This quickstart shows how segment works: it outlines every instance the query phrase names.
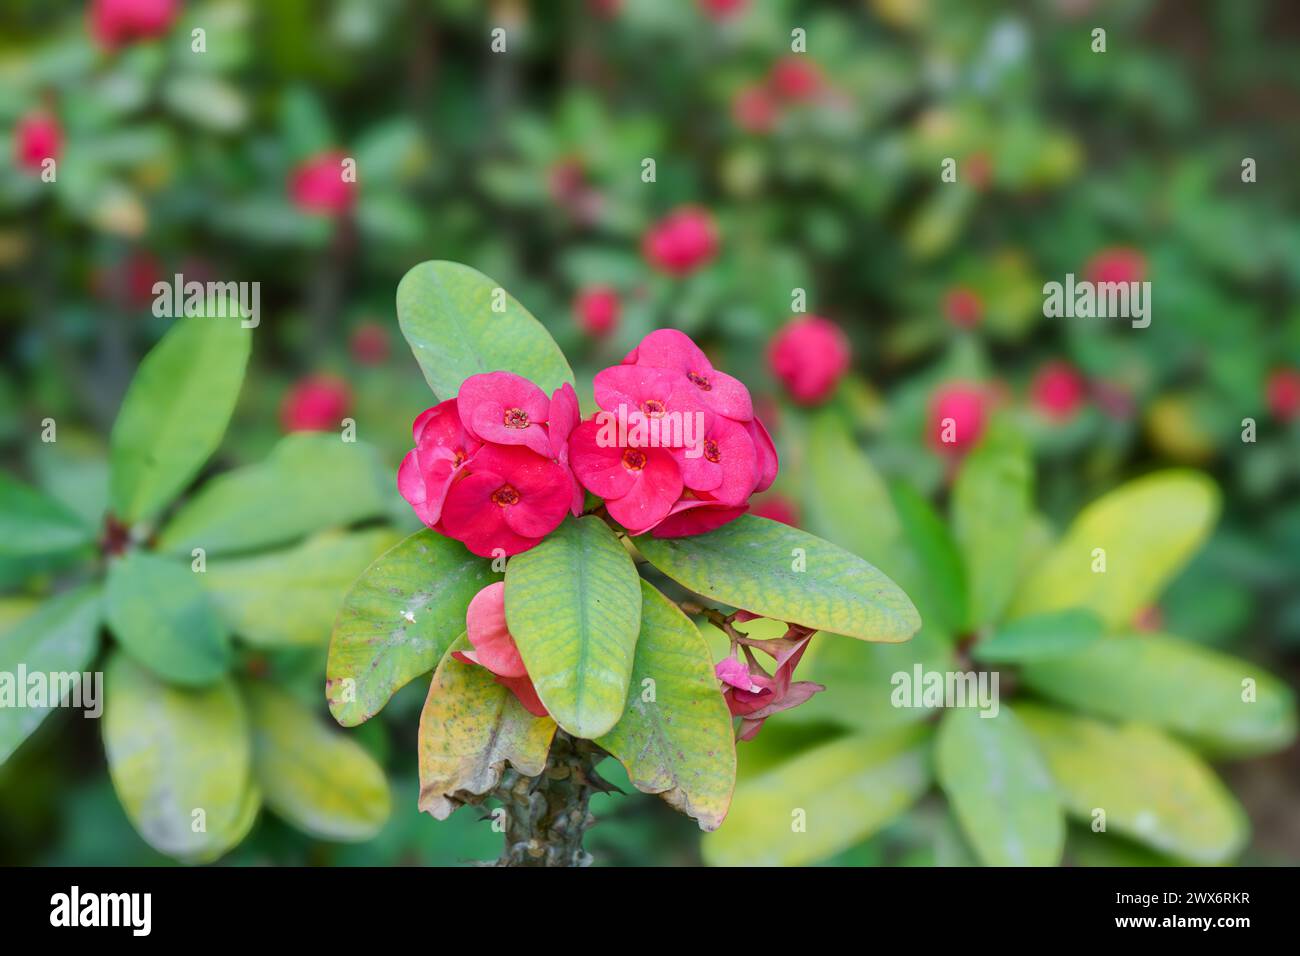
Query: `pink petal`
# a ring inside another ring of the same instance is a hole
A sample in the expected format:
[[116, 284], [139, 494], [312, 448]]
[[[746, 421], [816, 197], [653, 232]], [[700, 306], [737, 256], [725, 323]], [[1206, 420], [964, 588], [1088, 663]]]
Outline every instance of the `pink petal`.
[[476, 652], [478, 662], [496, 675], [504, 677], [524, 677], [527, 672], [514, 640], [507, 627], [504, 599], [505, 593], [505, 582], [494, 582], [481, 589], [470, 602], [467, 609], [467, 635]]

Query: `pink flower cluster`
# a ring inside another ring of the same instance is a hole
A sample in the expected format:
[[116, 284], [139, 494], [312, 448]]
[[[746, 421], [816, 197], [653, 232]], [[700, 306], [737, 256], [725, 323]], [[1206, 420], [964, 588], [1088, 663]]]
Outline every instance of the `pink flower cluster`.
[[[594, 377], [595, 398], [602, 411], [579, 425], [570, 438], [570, 462], [583, 486], [604, 499], [609, 515], [634, 535], [653, 531], [656, 537], [676, 537], [702, 533], [721, 526], [747, 510], [750, 495], [771, 486], [779, 464], [771, 437], [754, 413], [749, 391], [740, 381], [714, 368], [703, 352], [685, 333], [665, 328], [651, 333], [616, 366], [603, 370]], [[623, 421], [644, 425], [622, 433], [613, 425]]]
[[580, 416], [576, 392], [566, 383], [548, 398], [538, 386], [516, 374], [500, 371], [469, 376], [462, 384], [457, 395], [419, 414], [413, 425], [414, 450], [405, 457], [398, 471], [398, 489], [426, 525], [465, 544], [471, 552], [484, 557], [517, 554], [534, 546], [561, 523], [567, 513], [580, 514], [584, 495], [568, 465], [568, 439]]
[[138, 40], [160, 37], [166, 33], [179, 12], [179, 0], [92, 0], [89, 12], [89, 22], [92, 35], [104, 47], [110, 49]]

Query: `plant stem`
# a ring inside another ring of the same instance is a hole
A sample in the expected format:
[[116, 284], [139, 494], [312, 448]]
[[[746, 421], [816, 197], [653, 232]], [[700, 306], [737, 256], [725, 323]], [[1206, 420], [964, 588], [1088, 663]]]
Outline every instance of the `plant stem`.
[[584, 832], [596, 822], [588, 808], [591, 794], [615, 789], [596, 773], [595, 765], [607, 755], [598, 745], [557, 730], [545, 769], [536, 777], [525, 776], [508, 766], [492, 796], [500, 800], [506, 812], [505, 846], [495, 866], [565, 867], [590, 865], [592, 857], [582, 846]]

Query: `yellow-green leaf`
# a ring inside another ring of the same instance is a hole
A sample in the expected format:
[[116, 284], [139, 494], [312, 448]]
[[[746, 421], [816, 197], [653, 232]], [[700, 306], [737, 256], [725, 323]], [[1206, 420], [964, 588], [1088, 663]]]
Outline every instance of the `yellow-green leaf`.
[[112, 431], [110, 496], [113, 509], [121, 519], [131, 523], [153, 517], [181, 492], [220, 444], [238, 397], [251, 347], [251, 333], [235, 318], [197, 317], [179, 319], [142, 361], [127, 392]]
[[972, 708], [952, 708], [944, 713], [935, 742], [935, 772], [973, 849], [987, 866], [1053, 866], [1059, 863], [1065, 839], [1065, 822], [1061, 804], [1046, 764], [1031, 737], [1009, 706], [1004, 703], [993, 717]]
[[391, 800], [383, 770], [362, 747], [339, 731], [330, 729], [294, 699], [264, 683], [248, 683], [243, 689], [253, 729], [255, 779], [269, 808], [304, 832], [329, 840], [352, 841], [367, 840], [379, 832], [389, 815]]
[[332, 716], [345, 727], [360, 724], [380, 711], [396, 691], [416, 677], [433, 669], [457, 635], [465, 631], [467, 606], [477, 592], [501, 577], [490, 570], [490, 562], [471, 554], [459, 543], [430, 530], [422, 530], [401, 542], [372, 562], [346, 595], [336, 621], [328, 655], [326, 692]]
[[249, 644], [268, 647], [327, 643], [342, 601], [355, 580], [380, 553], [395, 543], [395, 533], [385, 529], [349, 533], [326, 531], [292, 548], [245, 558], [217, 558], [209, 562], [206, 573], [200, 576], [222, 617], [236, 634]]
[[556, 722], [572, 735], [591, 740], [608, 732], [622, 716], [630, 683], [641, 616], [641, 590], [635, 565], [620, 541], [600, 518], [591, 516], [567, 520], [539, 545], [510, 559], [506, 567], [505, 606], [508, 626], [540, 698]]
[[612, 730], [595, 741], [623, 764], [634, 787], [643, 792], [661, 795], [669, 805], [692, 818], [706, 831], [716, 830], [726, 816], [736, 779], [736, 750], [732, 720], [722, 696], [707, 643], [680, 609], [647, 582], [642, 581], [641, 629], [637, 642], [629, 699], [622, 718]]
[[654, 566], [684, 586], [704, 596], [767, 617], [801, 624], [813, 629], [873, 641], [897, 642], [909, 639], [920, 627], [920, 617], [905, 593], [884, 574], [864, 560], [827, 541], [787, 525], [751, 515], [743, 515], [713, 532], [685, 538], [655, 539], [647, 535], [636, 539], [637, 548]]
[[1022, 669], [1023, 680], [1040, 694], [1080, 710], [1112, 718], [1143, 721], [1163, 727], [1217, 752], [1241, 755], [1267, 752], [1285, 747], [1296, 735], [1295, 698], [1287, 686], [1255, 664], [1164, 635], [1122, 635], [1093, 642], [1081, 650], [1035, 662]]
[[1243, 810], [1211, 770], [1197, 756], [1153, 727], [1135, 723], [1117, 727], [1092, 719], [1064, 714], [1042, 707], [1020, 704], [1016, 711], [1032, 733], [1048, 763], [1068, 814], [1092, 826], [1104, 820], [1106, 827], [1163, 852], [1202, 864], [1222, 864], [1232, 860], [1246, 843], [1249, 827]]
[[927, 789], [931, 780], [928, 727], [912, 726], [884, 735], [852, 735], [817, 746], [738, 784], [726, 825], [704, 838], [702, 846], [705, 861], [714, 866], [787, 866], [814, 863], [864, 840], [910, 807]]
[[1012, 618], [1080, 606], [1095, 611], [1110, 628], [1128, 625], [1138, 611], [1155, 601], [1164, 587], [1202, 545], [1219, 511], [1219, 494], [1210, 479], [1196, 472], [1169, 469], [1130, 482], [1096, 500], [1082, 511], [1062, 538], [1022, 583], [1010, 611]]
[[543, 771], [557, 724], [549, 717], [537, 718], [526, 711], [512, 692], [497, 682], [485, 668], [455, 660], [450, 651], [470, 648], [463, 634], [450, 648], [435, 672], [419, 723], [420, 808], [442, 821], [461, 805], [496, 788], [507, 763], [525, 776], [536, 776]]
[[73, 512], [54, 499], [18, 481], [6, 473], [0, 471], [0, 554], [10, 556], [49, 554], [74, 549], [93, 541], [94, 529]]
[[177, 688], [160, 681], [119, 652], [110, 659], [105, 674], [106, 707], [102, 726], [111, 779], [124, 809], [140, 835], [158, 851], [188, 862], [209, 862], [238, 844], [252, 826], [261, 797], [252, 782], [250, 728], [241, 697], [232, 681], [226, 678], [207, 688], [197, 690]]
[[504, 370], [523, 376], [541, 387], [548, 395], [565, 383], [573, 384], [573, 374], [562, 352], [544, 327], [495, 281], [465, 265], [444, 261], [426, 261], [411, 268], [397, 286], [397, 309], [400, 327], [434, 395], [444, 400], [455, 396], [463, 380], [473, 374]]
[[189, 556], [194, 548], [203, 548], [208, 555], [260, 549], [292, 542], [314, 531], [342, 526], [383, 514], [393, 495], [391, 478], [383, 473], [373, 448], [361, 443], [345, 442], [336, 434], [300, 432], [283, 437], [265, 461], [223, 474], [208, 482], [194, 498], [183, 505], [163, 530], [158, 547], [163, 551]]
[[995, 663], [1025, 663], [1075, 652], [1102, 638], [1103, 628], [1100, 619], [1090, 611], [1076, 608], [1062, 611], [1038, 614], [1016, 620], [1001, 627], [989, 637], [979, 640], [972, 649], [972, 656], [981, 661]]

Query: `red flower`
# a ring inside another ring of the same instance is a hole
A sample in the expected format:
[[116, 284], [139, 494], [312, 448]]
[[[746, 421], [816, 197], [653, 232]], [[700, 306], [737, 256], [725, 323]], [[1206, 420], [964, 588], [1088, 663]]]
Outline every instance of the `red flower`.
[[45, 112], [33, 112], [20, 119], [14, 129], [14, 140], [15, 162], [21, 168], [39, 172], [45, 159], [58, 159], [62, 150], [62, 131], [59, 122], [52, 114]]
[[602, 370], [594, 379], [595, 398], [602, 411], [576, 429], [571, 440], [571, 465], [582, 486], [603, 498], [610, 515], [633, 534], [653, 531], [656, 536], [676, 536], [703, 533], [728, 522], [746, 510], [749, 496], [770, 486], [778, 469], [777, 453], [765, 428], [754, 416], [751, 397], [743, 384], [715, 367], [689, 337], [675, 330], [658, 330], [647, 335], [624, 359], [624, 364]]
[[347, 383], [336, 377], [328, 375], [317, 375], [300, 380], [288, 392], [281, 406], [281, 423], [285, 432], [309, 431], [326, 431], [339, 428], [351, 404], [351, 393]]
[[290, 182], [290, 194], [295, 205], [304, 212], [334, 215], [345, 213], [352, 207], [355, 197], [355, 182], [346, 181], [343, 177], [345, 156], [337, 150], [319, 154], [302, 163], [293, 171]]
[[775, 377], [779, 379], [796, 402], [806, 405], [817, 404], [830, 396], [850, 364], [851, 354], [847, 338], [839, 327], [825, 318], [811, 315], [791, 320], [771, 341], [768, 351], [769, 366]]
[[550, 440], [545, 424], [550, 418], [550, 401], [540, 388], [521, 376], [502, 371], [478, 374], [469, 377], [461, 385], [458, 396], [460, 413], [467, 431], [479, 440], [506, 445], [522, 445], [545, 457], [552, 456]]
[[974, 445], [982, 435], [986, 422], [988, 396], [980, 386], [962, 383], [954, 383], [942, 387], [936, 391], [931, 400], [929, 438], [940, 451], [963, 451]]
[[823, 87], [822, 73], [815, 63], [803, 55], [789, 55], [780, 59], [773, 65], [769, 77], [769, 86], [777, 97], [789, 101], [804, 101], [816, 95]]
[[1112, 247], [1103, 250], [1094, 255], [1085, 268], [1085, 274], [1088, 280], [1097, 283], [1125, 283], [1142, 281], [1146, 273], [1146, 259], [1139, 250], [1126, 247]]
[[948, 291], [944, 299], [944, 312], [947, 319], [952, 325], [961, 328], [973, 328], [980, 323], [983, 313], [983, 304], [977, 293], [967, 287], [957, 286]]
[[[747, 388], [739, 380], [715, 369], [703, 351], [685, 334], [675, 329], [661, 329], [649, 333], [623, 360], [624, 364], [679, 373], [683, 380], [694, 388], [695, 397], [709, 410], [738, 421], [747, 421], [753, 418], [753, 405]], [[598, 403], [604, 405], [597, 394]]]
[[511, 690], [524, 708], [536, 717], [548, 717], [548, 712], [540, 700], [519, 654], [516, 643], [507, 626], [504, 602], [505, 586], [503, 582], [496, 582], [481, 589], [470, 602], [467, 612], [467, 636], [473, 651], [454, 651], [452, 656], [463, 663], [485, 667], [496, 681]]
[[472, 553], [491, 558], [498, 549], [507, 556], [529, 550], [561, 523], [573, 502], [571, 479], [566, 466], [520, 446], [487, 443], [473, 455], [464, 472], [453, 480], [442, 507], [440, 531], [463, 542]]
[[747, 132], [762, 134], [770, 132], [775, 125], [777, 118], [777, 105], [766, 87], [762, 85], [750, 85], [737, 92], [732, 101], [732, 117], [738, 127]]
[[617, 326], [620, 310], [620, 302], [617, 293], [611, 288], [604, 286], [593, 286], [580, 291], [574, 302], [574, 313], [578, 326], [586, 333], [593, 336], [602, 336], [610, 332]]
[[684, 275], [702, 266], [716, 255], [719, 243], [716, 225], [707, 211], [693, 207], [683, 207], [674, 211], [651, 227], [643, 237], [643, 254], [651, 265], [672, 275]]
[[1300, 370], [1289, 368], [1275, 370], [1269, 377], [1266, 388], [1267, 402], [1274, 417], [1285, 422], [1296, 418], [1300, 411]]
[[1071, 417], [1085, 398], [1087, 386], [1083, 378], [1069, 363], [1054, 361], [1043, 365], [1035, 375], [1031, 387], [1032, 400], [1037, 409], [1048, 417], [1059, 420]]
[[349, 344], [350, 351], [354, 359], [361, 364], [370, 366], [381, 365], [388, 359], [390, 351], [390, 337], [386, 328], [378, 322], [368, 321], [357, 326], [353, 331]]
[[406, 455], [398, 471], [398, 492], [411, 504], [417, 515], [427, 526], [437, 529], [446, 495], [457, 475], [483, 443], [470, 435], [462, 425], [458, 412], [456, 399], [449, 399], [421, 413], [413, 424], [413, 438], [417, 447]]
[[[792, 624], [785, 637], [769, 641], [745, 640], [738, 649], [745, 655], [745, 663], [735, 656], [727, 657], [716, 666], [715, 673], [725, 686], [723, 694], [731, 714], [742, 718], [738, 739], [750, 740], [757, 734], [768, 717], [802, 704], [826, 687], [813, 682], [793, 681], [793, 673], [815, 632]], [[755, 647], [772, 657], [776, 663], [775, 674], [769, 674], [759, 663], [752, 652]]]
[[134, 40], [160, 37], [168, 31], [179, 10], [179, 0], [92, 0], [89, 15], [90, 30], [96, 41], [106, 48], [111, 49]]

